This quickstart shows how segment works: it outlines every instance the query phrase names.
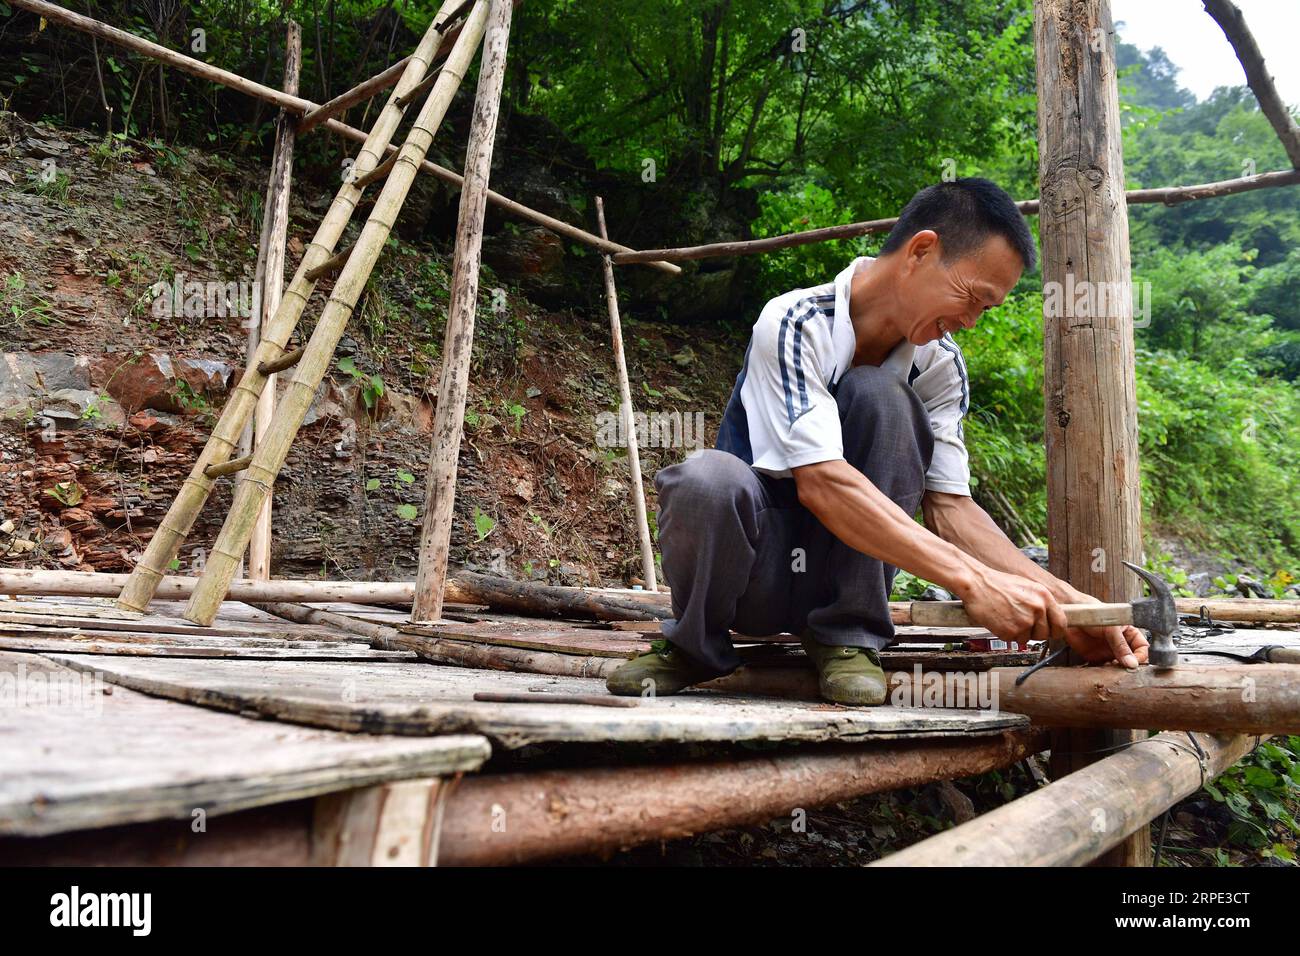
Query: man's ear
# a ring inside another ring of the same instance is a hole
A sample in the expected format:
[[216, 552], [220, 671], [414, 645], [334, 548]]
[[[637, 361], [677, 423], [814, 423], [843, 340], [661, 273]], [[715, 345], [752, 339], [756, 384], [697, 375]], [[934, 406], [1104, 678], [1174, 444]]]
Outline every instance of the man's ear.
[[905, 261], [914, 268], [933, 256], [938, 256], [940, 249], [940, 242], [937, 233], [933, 230], [925, 229], [917, 232], [909, 239], [904, 247]]

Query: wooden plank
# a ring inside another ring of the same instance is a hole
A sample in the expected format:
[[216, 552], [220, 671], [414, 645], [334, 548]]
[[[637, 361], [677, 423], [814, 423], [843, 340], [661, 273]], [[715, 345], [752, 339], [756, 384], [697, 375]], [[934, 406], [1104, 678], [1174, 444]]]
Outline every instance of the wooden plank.
[[[14, 702], [20, 691], [25, 705], [0, 708], [0, 835], [33, 835], [162, 819], [193, 819], [200, 810], [205, 817], [391, 780], [432, 776], [477, 769], [491, 752], [484, 737], [460, 735], [432, 738], [361, 736], [263, 722], [161, 700], [93, 681], [93, 672], [103, 658], [83, 658], [93, 665], [81, 674], [37, 656], [0, 653], [0, 688]], [[41, 707], [40, 701], [56, 686], [64, 690], [57, 702]]]
[[850, 741], [991, 733], [1028, 724], [1023, 716], [967, 710], [882, 707], [850, 708], [819, 702], [739, 698], [695, 690], [671, 698], [642, 699], [640, 707], [624, 710], [566, 705], [539, 706], [474, 702], [476, 691], [527, 693], [529, 687], [541, 685], [556, 693], [604, 694], [603, 680], [480, 671], [426, 664], [216, 661], [57, 655], [53, 659], [79, 669], [103, 673], [105, 680], [144, 692], [223, 709], [252, 712], [287, 721], [350, 731], [405, 734], [480, 733], [510, 749], [541, 742], [631, 742]]
[[275, 625], [230, 623], [204, 627], [183, 622], [151, 617], [134, 621], [118, 621], [109, 619], [85, 618], [60, 615], [10, 614], [0, 612], [0, 628], [11, 630], [27, 629], [50, 630], [91, 630], [105, 632], [172, 634], [213, 637], [244, 636], [288, 639], [296, 637], [323, 640], [332, 636], [337, 639], [353, 639], [353, 636], [323, 628], [285, 623]]
[[311, 863], [317, 866], [402, 866], [423, 867], [436, 865], [445, 791], [442, 779], [433, 778], [401, 781], [329, 795], [318, 800], [314, 811], [311, 844]]
[[100, 654], [109, 655], [218, 658], [333, 660], [409, 660], [418, 658], [413, 652], [372, 648], [353, 641], [284, 641], [254, 638], [187, 637], [142, 634], [107, 633], [66, 630], [53, 633], [48, 631], [18, 632], [0, 630], [0, 650], [23, 652]]

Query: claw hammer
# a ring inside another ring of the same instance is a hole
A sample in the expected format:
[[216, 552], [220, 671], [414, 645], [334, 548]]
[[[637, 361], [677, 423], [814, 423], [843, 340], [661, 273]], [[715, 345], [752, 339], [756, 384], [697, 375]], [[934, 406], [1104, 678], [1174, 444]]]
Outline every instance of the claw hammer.
[[[1174, 598], [1169, 586], [1158, 576], [1128, 561], [1123, 564], [1145, 581], [1150, 591], [1148, 596], [1126, 603], [1062, 604], [1068, 626], [1093, 627], [1132, 625], [1150, 632], [1149, 663], [1156, 668], [1173, 668], [1178, 662], [1178, 653], [1173, 641], [1178, 632], [1179, 620]], [[940, 627], [977, 626], [967, 615], [962, 602], [911, 602], [910, 607], [911, 624], [919, 626]]]

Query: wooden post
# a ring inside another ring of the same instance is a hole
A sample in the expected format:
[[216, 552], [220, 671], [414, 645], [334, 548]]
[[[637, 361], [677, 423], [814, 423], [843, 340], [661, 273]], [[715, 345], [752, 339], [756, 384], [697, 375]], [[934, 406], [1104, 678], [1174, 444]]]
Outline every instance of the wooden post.
[[[645, 585], [648, 590], [657, 591], [657, 582], [653, 546], [648, 525], [647, 512], [639, 459], [639, 439], [636, 431], [632, 400], [624, 350], [617, 294], [612, 263], [608, 254], [601, 255], [608, 312], [610, 320], [612, 344], [619, 383], [621, 403], [619, 414], [627, 441], [630, 474]], [[608, 239], [602, 197], [596, 196], [595, 201], [599, 232], [602, 239]]]
[[[251, 363], [260, 344], [262, 328], [278, 310], [283, 294], [283, 277], [295, 138], [295, 123], [293, 115], [282, 109], [278, 121], [266, 198], [254, 289], [254, 306], [248, 329], [248, 356]], [[269, 496], [259, 516], [249, 545], [247, 577], [253, 580], [270, 580], [271, 502]], [[274, 409], [276, 375], [268, 375], [257, 402], [253, 425], [246, 428], [239, 447], [241, 457], [249, 455], [269, 426]], [[288, 21], [284, 78], [284, 92], [297, 95], [301, 62], [301, 28], [297, 22]]]
[[477, 299], [483, 223], [513, 6], [510, 0], [491, 0], [466, 156], [454, 258], [452, 283], [430, 463], [427, 480], [424, 516], [412, 622], [435, 622], [440, 619], [447, 568], [457, 467], [466, 397]]
[[[1046, 451], [1048, 476], [1048, 537], [1052, 573], [1104, 601], [1121, 602], [1138, 597], [1139, 581], [1120, 563], [1125, 559], [1141, 564], [1142, 554], [1129, 240], [1110, 0], [1034, 0], [1039, 125], [1040, 227], [1045, 304], [1044, 314]], [[1059, 778], [1105, 755], [1105, 749], [1135, 740], [1131, 731], [1065, 730], [1052, 735], [1052, 776]], [[1104, 858], [1110, 865], [1150, 865], [1150, 833], [1141, 828]]]

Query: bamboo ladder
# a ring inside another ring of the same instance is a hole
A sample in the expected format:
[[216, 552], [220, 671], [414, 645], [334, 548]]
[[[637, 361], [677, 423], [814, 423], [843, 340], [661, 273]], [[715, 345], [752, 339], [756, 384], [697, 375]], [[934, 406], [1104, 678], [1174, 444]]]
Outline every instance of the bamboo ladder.
[[[127, 610], [144, 611], [192, 527], [217, 478], [245, 470], [228, 515], [184, 614], [188, 620], [210, 624], [235, 574], [263, 502], [267, 499], [351, 314], [402, 207], [416, 173], [483, 37], [489, 0], [476, 0], [440, 70], [425, 80], [448, 26], [467, 6], [460, 0], [444, 0], [358, 153], [349, 174], [321, 222], [275, 314], [262, 331], [262, 340], [235, 388], [199, 458], [119, 596], [116, 605]], [[230, 458], [270, 375], [290, 368], [295, 371], [261, 445], [250, 457]], [[342, 270], [307, 345], [290, 353], [285, 349], [318, 279], [340, 265]], [[384, 186], [354, 246], [342, 255], [333, 252], [366, 187], [382, 178]], [[410, 102], [427, 90], [429, 94], [402, 147], [381, 162]]]

